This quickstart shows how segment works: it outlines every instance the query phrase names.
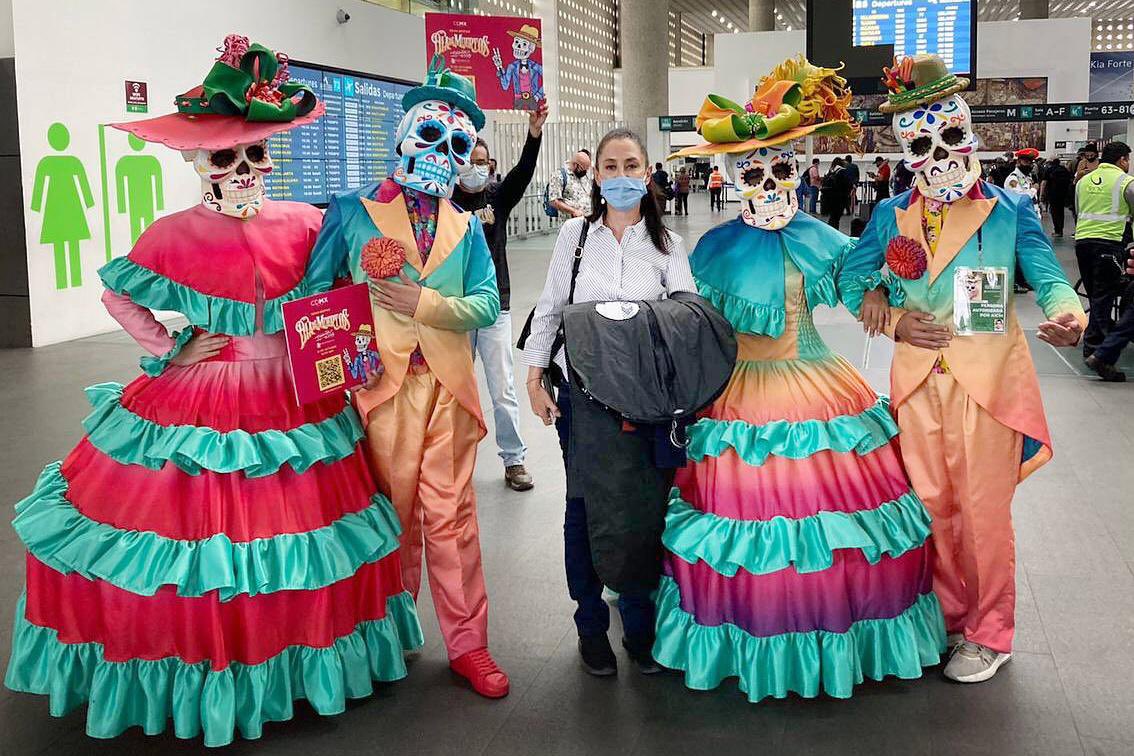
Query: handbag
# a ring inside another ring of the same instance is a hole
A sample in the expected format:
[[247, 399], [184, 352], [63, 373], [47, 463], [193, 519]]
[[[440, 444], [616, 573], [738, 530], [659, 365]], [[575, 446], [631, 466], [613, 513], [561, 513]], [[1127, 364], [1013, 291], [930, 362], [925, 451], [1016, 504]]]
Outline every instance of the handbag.
[[[551, 357], [548, 368], [544, 371], [545, 381], [545, 389], [549, 388], [546, 383], [549, 378], [553, 388], [562, 385], [565, 379], [562, 371], [555, 362], [555, 356], [563, 349], [565, 342], [565, 335], [564, 326], [561, 320], [551, 347]], [[568, 305], [573, 304], [576, 290], [577, 281], [584, 249], [590, 226], [590, 221], [585, 220], [575, 249], [569, 288]], [[517, 349], [524, 350], [531, 333], [532, 324], [538, 304], [529, 313], [516, 343]], [[548, 390], [549, 395], [553, 393]]]

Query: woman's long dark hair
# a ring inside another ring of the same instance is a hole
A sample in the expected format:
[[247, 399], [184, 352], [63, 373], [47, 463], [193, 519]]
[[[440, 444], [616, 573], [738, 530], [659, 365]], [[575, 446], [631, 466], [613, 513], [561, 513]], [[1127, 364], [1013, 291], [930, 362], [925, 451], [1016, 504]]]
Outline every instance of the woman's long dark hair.
[[[657, 249], [664, 253], [668, 254], [670, 250], [668, 231], [662, 219], [661, 206], [663, 200], [660, 187], [651, 182], [647, 186], [647, 193], [642, 199], [639, 208], [651, 241]], [[642, 164], [648, 173], [650, 165], [644, 143], [636, 133], [628, 129], [620, 128], [609, 131], [599, 142], [595, 156], [594, 167], [597, 175], [604, 148], [613, 140], [628, 140], [633, 142], [641, 152]], [[595, 181], [592, 190], [592, 211], [587, 220], [592, 223], [605, 218], [607, 206], [601, 195], [600, 184]]]

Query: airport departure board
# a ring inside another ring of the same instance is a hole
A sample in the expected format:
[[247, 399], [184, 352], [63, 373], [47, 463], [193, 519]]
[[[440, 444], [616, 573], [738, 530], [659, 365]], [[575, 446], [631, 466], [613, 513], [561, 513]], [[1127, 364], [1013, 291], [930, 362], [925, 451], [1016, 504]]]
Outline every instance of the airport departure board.
[[387, 177], [396, 161], [395, 132], [404, 112], [401, 106], [402, 95], [415, 84], [292, 62], [290, 66], [291, 79], [308, 85], [326, 105], [326, 115], [315, 122], [271, 137], [268, 146], [276, 167], [266, 178], [268, 196], [274, 199], [301, 201], [319, 205], [327, 203], [331, 194], [360, 186]]
[[952, 74], [972, 74], [973, 37], [975, 6], [974, 0], [853, 0], [853, 42], [854, 46], [894, 45], [896, 57], [924, 53], [941, 55]]

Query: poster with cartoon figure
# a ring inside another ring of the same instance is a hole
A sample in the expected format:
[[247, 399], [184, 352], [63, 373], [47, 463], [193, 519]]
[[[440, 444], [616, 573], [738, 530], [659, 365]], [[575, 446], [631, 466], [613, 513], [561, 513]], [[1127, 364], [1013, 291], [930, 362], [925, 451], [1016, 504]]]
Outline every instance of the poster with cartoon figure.
[[427, 13], [426, 18], [426, 54], [429, 59], [435, 54], [443, 55], [450, 70], [472, 79], [477, 88], [478, 103], [485, 110], [535, 110], [545, 98], [541, 23], [539, 19], [517, 17]]

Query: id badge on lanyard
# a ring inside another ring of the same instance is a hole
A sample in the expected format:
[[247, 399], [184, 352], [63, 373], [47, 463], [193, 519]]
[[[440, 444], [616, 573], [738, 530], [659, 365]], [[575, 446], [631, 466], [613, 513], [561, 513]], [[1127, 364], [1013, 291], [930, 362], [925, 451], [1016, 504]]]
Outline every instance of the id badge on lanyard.
[[953, 314], [954, 335], [961, 336], [992, 334], [1003, 334], [1007, 333], [1008, 279], [1008, 269], [1004, 267], [984, 266], [982, 234], [979, 228], [977, 232], [978, 250], [978, 267], [958, 267], [954, 269], [953, 284], [954, 301]]

